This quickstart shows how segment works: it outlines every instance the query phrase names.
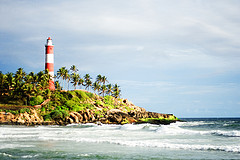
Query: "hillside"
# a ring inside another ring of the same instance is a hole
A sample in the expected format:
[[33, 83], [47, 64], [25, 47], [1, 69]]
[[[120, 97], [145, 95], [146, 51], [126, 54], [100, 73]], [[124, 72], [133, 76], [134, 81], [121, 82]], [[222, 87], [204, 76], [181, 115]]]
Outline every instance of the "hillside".
[[132, 103], [126, 99], [116, 98], [112, 96], [108, 95], [103, 97], [93, 93], [88, 92], [84, 90], [76, 90], [72, 91], [58, 91], [52, 92], [48, 99], [44, 99], [41, 95], [31, 98], [30, 104], [33, 106], [21, 106], [9, 104], [4, 104], [1, 101], [0, 110], [0, 123], [3, 124], [35, 125], [48, 125], [50, 124], [65, 125], [73, 123], [86, 123], [109, 124], [121, 124], [134, 123], [136, 124], [141, 123], [164, 124], [169, 124], [177, 121], [178, 120], [174, 115], [170, 114], [165, 114], [150, 112], [147, 111], [143, 108], [136, 106]]

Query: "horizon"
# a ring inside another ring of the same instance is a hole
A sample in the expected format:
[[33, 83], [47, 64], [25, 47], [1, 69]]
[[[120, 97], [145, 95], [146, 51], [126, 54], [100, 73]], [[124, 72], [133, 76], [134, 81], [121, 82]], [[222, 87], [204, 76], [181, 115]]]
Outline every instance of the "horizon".
[[97, 0], [83, 1], [72, 0], [68, 1], [22, 1], [8, 1], [2, 0], [0, 4], [0, 18], [1, 22], [0, 31], [0, 57], [0, 69], [3, 73], [14, 72], [21, 67], [28, 73], [32, 71], [36, 73], [45, 69], [45, 45], [48, 37], [52, 38], [54, 46], [54, 74], [60, 67], [65, 66], [69, 69], [71, 65], [76, 65], [82, 77], [88, 72], [94, 79], [99, 74], [106, 76], [111, 83], [116, 83], [120, 86], [122, 93], [121, 98], [126, 98], [137, 106], [142, 107], [149, 111], [173, 114], [178, 117], [191, 118], [210, 118], [240, 117], [240, 49], [239, 45], [240, 21], [240, 2], [235, 0], [212, 2], [194, 0], [190, 1], [183, 1], [179, 4], [177, 0], [170, 1], [142, 1], [134, 0], [130, 2], [124, 1]]

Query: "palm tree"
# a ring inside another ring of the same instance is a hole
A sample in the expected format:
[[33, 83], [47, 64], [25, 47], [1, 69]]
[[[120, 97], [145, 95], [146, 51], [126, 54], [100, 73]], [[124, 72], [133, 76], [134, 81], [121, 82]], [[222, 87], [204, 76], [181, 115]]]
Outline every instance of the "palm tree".
[[67, 71], [66, 67], [61, 67], [57, 72], [57, 77], [62, 79], [63, 88], [64, 90], [64, 80], [66, 80], [68, 76], [68, 69]]
[[70, 68], [70, 69], [73, 73], [77, 73], [78, 71], [78, 70], [75, 65], [72, 65]]
[[101, 84], [102, 80], [102, 76], [99, 74], [98, 76], [97, 74], [96, 82], [99, 84]]
[[86, 74], [84, 77], [85, 82], [86, 81], [92, 79], [89, 74]]
[[84, 76], [84, 80], [86, 88], [84, 89], [89, 89], [89, 88], [92, 84], [91, 78], [92, 79], [89, 74], [87, 74]]
[[[61, 68], [57, 71], [57, 78], [61, 78], [62, 80], [62, 85], [63, 83], [63, 77], [65, 68], [63, 67]], [[63, 84], [63, 86], [64, 86], [64, 85]]]
[[18, 91], [21, 87], [22, 87], [24, 78], [26, 76], [26, 72], [23, 71], [23, 68], [18, 68], [18, 69], [15, 74], [14, 76], [15, 80], [15, 84], [16, 82], [15, 87]]
[[101, 82], [102, 80], [102, 82], [104, 86], [107, 81], [108, 83], [107, 77], [103, 76]]
[[33, 84], [29, 84], [25, 83], [22, 88], [23, 93], [22, 98], [22, 100], [26, 101], [26, 105], [28, 105], [29, 100], [30, 102], [30, 97], [35, 94], [34, 88]]
[[106, 93], [107, 89], [106, 85], [102, 85], [101, 88], [101, 93], [104, 98], [105, 91]]
[[76, 90], [76, 87], [78, 84], [80, 76], [79, 74], [73, 73], [71, 77], [72, 81], [71, 82], [75, 88]]
[[9, 72], [11, 73], [7, 73], [6, 76], [7, 90], [10, 95], [11, 95], [11, 92], [10, 91], [14, 88], [15, 82], [14, 78], [13, 73]]
[[89, 78], [86, 82], [85, 80], [85, 84], [86, 88], [85, 89], [89, 90], [89, 87], [92, 86], [92, 82]]
[[59, 81], [55, 81], [55, 89], [57, 90], [61, 90], [61, 87]]
[[93, 90], [98, 92], [98, 94], [101, 88], [101, 86], [96, 82], [94, 82], [92, 86]]
[[15, 75], [15, 79], [23, 80], [24, 76], [26, 76], [26, 72], [23, 71], [23, 68], [18, 68], [18, 70], [17, 70]]
[[34, 74], [35, 73], [31, 72], [24, 77], [25, 83], [29, 84], [33, 84], [34, 82]]
[[0, 95], [1, 97], [4, 92], [5, 94], [5, 87], [6, 79], [6, 75], [4, 74], [0, 71]]
[[113, 88], [113, 94], [112, 95], [116, 98], [120, 98], [120, 93], [121, 91], [118, 85], [116, 83]]
[[111, 84], [109, 84], [105, 87], [107, 87], [107, 94], [110, 95], [112, 94], [113, 90], [113, 88]]
[[69, 89], [69, 85], [71, 77], [69, 73], [68, 74], [68, 70], [65, 75], [65, 79], [67, 80], [68, 86], [68, 91]]
[[84, 79], [80, 78], [78, 82], [78, 84], [80, 87], [81, 89], [81, 86], [84, 86]]

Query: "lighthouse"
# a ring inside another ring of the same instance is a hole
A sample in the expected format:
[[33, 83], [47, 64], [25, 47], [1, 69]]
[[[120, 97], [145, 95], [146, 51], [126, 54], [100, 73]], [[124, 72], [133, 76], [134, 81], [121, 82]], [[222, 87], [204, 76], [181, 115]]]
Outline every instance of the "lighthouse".
[[54, 50], [53, 52], [54, 45], [52, 43], [52, 39], [49, 37], [48, 36], [47, 42], [45, 46], [46, 51], [44, 52], [46, 53], [45, 56], [46, 54], [45, 61], [45, 70], [48, 70], [50, 75], [49, 88], [51, 90], [55, 90], [54, 79]]

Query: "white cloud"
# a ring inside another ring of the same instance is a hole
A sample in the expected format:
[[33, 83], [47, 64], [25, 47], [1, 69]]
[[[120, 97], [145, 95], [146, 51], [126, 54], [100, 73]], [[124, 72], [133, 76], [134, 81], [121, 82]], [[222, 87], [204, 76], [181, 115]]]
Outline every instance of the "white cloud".
[[[236, 82], [240, 68], [240, 41], [239, 37], [240, 33], [240, 2], [235, 0], [223, 1], [214, 1], [182, 0], [180, 4], [178, 0], [167, 1], [161, 0], [135, 0], [127, 1], [95, 0], [83, 1], [73, 0], [65, 1], [61, 0], [45, 1], [14, 1], [1, 0], [0, 5], [0, 43], [1, 47], [0, 54], [0, 64], [5, 64], [0, 67], [6, 70], [13, 66], [19, 65], [29, 69], [42, 70], [44, 57], [44, 45], [48, 36], [52, 36], [55, 46], [55, 56], [56, 68], [63, 66], [69, 67], [74, 63], [81, 71], [94, 73], [103, 72], [117, 79], [126, 79], [118, 82], [130, 92], [133, 98], [142, 102], [151, 104], [162, 103], [169, 106], [184, 106], [189, 101], [199, 100], [199, 106], [204, 106], [204, 100], [210, 102], [204, 95], [215, 95], [226, 100], [230, 99], [224, 92], [228, 93], [234, 97], [240, 93], [235, 89], [240, 86], [219, 85], [218, 82]], [[13, 58], [19, 60], [17, 65]], [[229, 76], [236, 77], [230, 80]], [[206, 111], [196, 110], [200, 113]], [[138, 91], [147, 93], [137, 93]]]

